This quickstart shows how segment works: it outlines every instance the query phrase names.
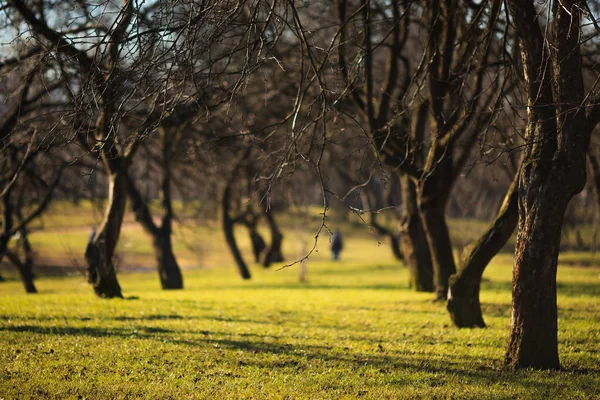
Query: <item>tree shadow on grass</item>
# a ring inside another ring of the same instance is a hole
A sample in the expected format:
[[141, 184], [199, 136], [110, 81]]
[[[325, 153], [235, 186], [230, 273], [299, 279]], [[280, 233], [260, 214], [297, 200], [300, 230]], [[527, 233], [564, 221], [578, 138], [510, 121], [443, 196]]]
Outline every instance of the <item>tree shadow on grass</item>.
[[[557, 282], [557, 294], [572, 297], [580, 297], [581, 295], [596, 296], [600, 296], [600, 285], [595, 282], [586, 283], [580, 282], [575, 283], [571, 282], [568, 283], [564, 282]], [[508, 281], [495, 281], [489, 280], [482, 283], [482, 291], [491, 291], [512, 293], [512, 282]]]
[[[248, 366], [262, 369], [266, 372], [277, 371], [295, 373], [305, 370], [310, 371], [312, 375], [322, 375], [326, 377], [331, 369], [340, 369], [363, 377], [361, 371], [367, 369], [371, 371], [364, 379], [373, 379], [373, 385], [377, 384], [377, 379], [385, 377], [386, 382], [394, 384], [414, 384], [414, 374], [419, 374], [420, 386], [442, 385], [446, 382], [452, 384], [460, 376], [461, 385], [473, 385], [486, 386], [492, 382], [516, 385], [527, 390], [535, 389], [546, 383], [555, 385], [564, 372], [552, 372], [541, 375], [528, 371], [513, 373], [502, 368], [499, 360], [477, 356], [461, 355], [459, 361], [454, 361], [452, 354], [439, 354], [435, 348], [410, 350], [386, 349], [380, 346], [359, 350], [325, 345], [295, 344], [281, 341], [281, 337], [259, 334], [243, 334], [241, 338], [232, 337], [228, 332], [184, 331], [147, 326], [107, 328], [99, 327], [46, 327], [37, 325], [1, 326], [0, 331], [49, 335], [89, 336], [96, 338], [139, 339], [153, 339], [168, 344], [216, 349], [228, 349], [238, 352], [234, 359], [224, 358], [218, 362], [227, 363], [234, 362], [242, 368]], [[577, 376], [590, 380], [589, 388], [593, 388], [600, 372], [600, 368], [577, 370]], [[342, 383], [330, 380], [328, 390], [339, 388], [343, 389]], [[571, 369], [567, 374], [574, 374]]]

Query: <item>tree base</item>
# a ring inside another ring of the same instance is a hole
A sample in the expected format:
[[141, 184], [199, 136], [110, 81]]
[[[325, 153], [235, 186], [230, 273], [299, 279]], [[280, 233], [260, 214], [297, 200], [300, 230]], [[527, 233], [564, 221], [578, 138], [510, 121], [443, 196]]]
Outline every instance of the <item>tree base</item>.
[[474, 296], [469, 297], [467, 296], [456, 296], [454, 293], [447, 303], [447, 309], [454, 324], [457, 328], [482, 328], [486, 327], [485, 323], [482, 316], [479, 300]]

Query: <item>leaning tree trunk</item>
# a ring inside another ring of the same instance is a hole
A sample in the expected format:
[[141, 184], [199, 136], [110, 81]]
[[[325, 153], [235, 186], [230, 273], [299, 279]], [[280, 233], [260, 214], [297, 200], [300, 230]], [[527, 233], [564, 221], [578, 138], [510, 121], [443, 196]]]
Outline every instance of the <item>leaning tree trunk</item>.
[[230, 214], [230, 204], [231, 190], [230, 185], [227, 185], [225, 189], [221, 200], [222, 216], [222, 221], [223, 229], [227, 245], [228, 245], [236, 263], [240, 276], [244, 279], [250, 279], [251, 275], [239, 249], [234, 233], [234, 227], [235, 223]]
[[263, 265], [266, 268], [270, 266], [273, 262], [280, 262], [284, 261], [281, 248], [282, 246], [283, 235], [279, 229], [273, 215], [273, 212], [270, 210], [265, 213], [266, 215], [267, 221], [271, 234], [271, 243], [267, 249], [264, 256]]
[[[159, 228], [154, 222], [148, 204], [142, 197], [130, 176], [127, 176], [127, 189], [133, 211], [137, 222], [141, 224], [145, 232], [151, 236], [160, 281], [162, 289], [183, 289], [183, 277], [172, 247], [171, 213], [170, 204], [165, 206], [166, 210], [162, 225]], [[163, 204], [167, 201], [170, 203], [170, 196], [166, 196], [163, 192]]]
[[470, 253], [455, 274], [450, 277], [447, 308], [454, 323], [458, 328], [469, 327], [485, 327], [479, 298], [481, 281], [484, 270], [492, 259], [502, 248], [510, 238], [516, 227], [518, 218], [518, 172], [506, 194], [504, 201], [494, 221], [485, 233], [466, 250]]
[[125, 212], [127, 194], [126, 187], [126, 179], [123, 172], [117, 171], [108, 174], [109, 182], [109, 192], [108, 201], [104, 218], [102, 223], [92, 240], [88, 243], [85, 255], [86, 260], [88, 264], [88, 282], [92, 284], [95, 292], [97, 296], [105, 298], [123, 297], [121, 291], [117, 278], [113, 258], [120, 234], [122, 222]]
[[403, 234], [401, 235], [403, 259], [409, 270], [410, 276], [410, 286], [417, 291], [422, 292], [434, 292], [433, 275], [433, 267], [430, 253], [424, 229], [419, 216], [417, 204], [417, 196], [416, 187], [413, 181], [407, 176], [403, 175], [401, 179], [404, 210]]

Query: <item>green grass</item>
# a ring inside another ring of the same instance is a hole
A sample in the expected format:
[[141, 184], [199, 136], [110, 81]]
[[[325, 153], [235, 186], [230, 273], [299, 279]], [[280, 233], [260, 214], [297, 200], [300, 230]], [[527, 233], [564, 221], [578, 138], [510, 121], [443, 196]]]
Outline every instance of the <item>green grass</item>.
[[[328, 237], [324, 232], [308, 264], [308, 283], [298, 283], [298, 265], [277, 272], [278, 265], [268, 271], [251, 264], [253, 279], [247, 283], [238, 278], [216, 220], [201, 224], [189, 218], [176, 226], [174, 241], [176, 254], [184, 269], [185, 291], [161, 291], [156, 273], [119, 273], [126, 300], [99, 300], [84, 279], [82, 254], [92, 225], [98, 225], [101, 213], [86, 201], [76, 208], [58, 201], [42, 221], [37, 221], [31, 240], [41, 265], [76, 265], [73, 277], [48, 277], [47, 267], [38, 267], [38, 295], [25, 295], [13, 269], [4, 267], [2, 275], [13, 279], [0, 285], [0, 399], [43, 398], [184, 398], [308, 398], [428, 398], [580, 398], [600, 398], [600, 270], [596, 256], [588, 253], [562, 253], [558, 284], [561, 372], [507, 371], [502, 365], [510, 320], [511, 253], [500, 254], [486, 272], [482, 292], [486, 329], [458, 330], [452, 326], [443, 304], [432, 302], [432, 294], [413, 293], [407, 286], [407, 270], [392, 258], [388, 244], [378, 242], [356, 216], [346, 219], [333, 216], [327, 223], [344, 232], [346, 246], [341, 263], [329, 262]], [[312, 246], [320, 220], [318, 208], [305, 217], [292, 212], [279, 218], [284, 231], [284, 255], [291, 261], [301, 258]], [[128, 213], [119, 246], [121, 272], [139, 266], [154, 271], [154, 262], [149, 239]], [[459, 246], [473, 239], [485, 228], [486, 222], [470, 220], [449, 221]], [[247, 261], [251, 262], [249, 238], [243, 228], [235, 232]]]
[[501, 368], [510, 316], [510, 256], [500, 256], [488, 270], [481, 293], [487, 329], [459, 330], [452, 327], [442, 304], [431, 302], [432, 295], [415, 293], [407, 288], [407, 270], [390, 260], [388, 252], [358, 238], [340, 263], [327, 262], [323, 256], [310, 259], [308, 284], [298, 283], [296, 266], [278, 272], [254, 267], [252, 282], [238, 280], [232, 266], [185, 271], [185, 291], [161, 292], [155, 273], [121, 274], [126, 300], [97, 300], [82, 277], [39, 279], [39, 295], [24, 295], [18, 281], [2, 283], [0, 298], [0, 398], [232, 398], [349, 398], [528, 398], [591, 399], [600, 395], [600, 268], [560, 267], [558, 289], [561, 372], [522, 371], [515, 373]]

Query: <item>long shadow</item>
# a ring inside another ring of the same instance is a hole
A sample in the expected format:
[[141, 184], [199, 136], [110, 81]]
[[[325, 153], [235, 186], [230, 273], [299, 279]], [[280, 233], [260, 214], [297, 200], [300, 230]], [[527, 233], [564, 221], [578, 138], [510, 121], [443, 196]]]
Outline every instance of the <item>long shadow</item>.
[[231, 285], [214, 287], [214, 286], [205, 288], [214, 291], [227, 290], [227, 291], [239, 289], [240, 290], [258, 289], [281, 290], [355, 290], [377, 290], [386, 291], [409, 290], [408, 286], [404, 284], [337, 284], [319, 284], [287, 283], [261, 283], [255, 284], [251, 283], [247, 286], [243, 285]]
[[[252, 334], [244, 335], [242, 340], [228, 337], [214, 337], [228, 334], [221, 332], [195, 331], [187, 332], [153, 327], [137, 326], [133, 332], [131, 328], [72, 327], [44, 327], [36, 325], [0, 327], [0, 331], [21, 332], [49, 335], [74, 335], [96, 337], [114, 337], [126, 339], [157, 339], [164, 343], [197, 347], [202, 345], [239, 351], [247, 355], [238, 361], [239, 365], [256, 367], [269, 371], [280, 369], [307, 370], [314, 371], [314, 361], [325, 363], [327, 369], [339, 365], [347, 370], [356, 371], [365, 368], [376, 368], [380, 374], [387, 375], [399, 370], [415, 373], [427, 374], [426, 379], [438, 380], [442, 376], [460, 376], [462, 384], [487, 385], [491, 382], [504, 382], [530, 389], [540, 387], [540, 379], [520, 379], [520, 374], [507, 371], [500, 367], [500, 361], [489, 358], [485, 359], [480, 356], [461, 355], [461, 361], [453, 361], [436, 353], [434, 349], [428, 351], [395, 350], [389, 351], [373, 346], [373, 350], [354, 351], [350, 349], [323, 345], [297, 345], [290, 343], [265, 341], [268, 335]], [[578, 375], [589, 376], [595, 382], [600, 372], [600, 368], [589, 368], [585, 370], [577, 370]], [[399, 384], [413, 384], [404, 378], [394, 378], [390, 381]], [[553, 372], [546, 378], [554, 380], [564, 372]], [[256, 357], [257, 354], [272, 354], [278, 357]], [[188, 339], [179, 338], [182, 333], [193, 336]], [[331, 382], [332, 386], [343, 385], [338, 382]], [[570, 375], [575, 371], [567, 371]]]
[[[119, 321], [159, 321], [184, 320], [194, 320], [203, 319], [205, 318], [194, 316], [184, 316], [176, 314], [151, 314], [149, 315], [142, 315], [133, 317], [131, 316], [103, 316], [99, 318], [96, 318], [84, 316], [69, 316], [68, 319], [83, 322], [96, 320]], [[0, 320], [39, 321], [37, 322], [50, 321], [63, 321], [65, 318], [59, 315], [39, 316], [24, 316], [16, 314], [9, 314], [5, 315], [0, 315]]]
[[[558, 295], [565, 295], [571, 297], [573, 296], [578, 297], [582, 295], [593, 296], [600, 296], [600, 285], [594, 282], [586, 283], [581, 282], [577, 283], [571, 283], [557, 282], [557, 291]], [[508, 281], [487, 281], [482, 284], [482, 290], [488, 290], [506, 292], [512, 292], [512, 282]]]

